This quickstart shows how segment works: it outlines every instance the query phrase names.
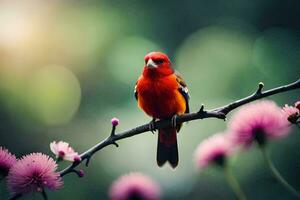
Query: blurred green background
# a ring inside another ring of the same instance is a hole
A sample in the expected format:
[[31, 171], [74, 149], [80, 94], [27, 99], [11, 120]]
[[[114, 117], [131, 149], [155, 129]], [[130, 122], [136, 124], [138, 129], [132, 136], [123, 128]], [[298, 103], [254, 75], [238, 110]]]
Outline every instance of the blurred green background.
[[[274, 87], [300, 79], [300, 2], [296, 0], [247, 0], [233, 1], [211, 0], [190, 1], [168, 0], [164, 1], [112, 0], [91, 1], [57, 0], [32, 1], [0, 0], [0, 145], [9, 149], [18, 156], [33, 152], [41, 152], [50, 154], [49, 143], [55, 140], [63, 140], [69, 142], [80, 153], [106, 137], [111, 129], [110, 121], [111, 117], [118, 117], [121, 122], [116, 131], [123, 131], [148, 122], [150, 118], [137, 108], [133, 93], [134, 85], [143, 68], [143, 58], [146, 53], [153, 51], [163, 51], [169, 55], [176, 69], [180, 71], [189, 86], [191, 98], [191, 111], [197, 111], [203, 102], [208, 109], [226, 104], [234, 100], [248, 95], [255, 90], [259, 81], [263, 81], [266, 88]], [[209, 135], [225, 130], [226, 123], [215, 118], [187, 123], [178, 136], [179, 144], [180, 163], [175, 171], [168, 166], [158, 168], [155, 161], [157, 136], [150, 133], [142, 134], [119, 142], [120, 147], [109, 146], [96, 154], [92, 160], [89, 168], [85, 169], [86, 176], [80, 179], [73, 174], [64, 177], [65, 184], [64, 189], [49, 194], [50, 199], [108, 199], [107, 191], [112, 181], [122, 174], [134, 171], [139, 171], [149, 175], [161, 185], [163, 199], [235, 199], [225, 180], [223, 174], [213, 167], [199, 174], [194, 167], [193, 153], [198, 144]], [[237, 156], [231, 160], [233, 170], [249, 199], [294, 199], [281, 185], [275, 182], [263, 162], [260, 152], [254, 148]], [[299, 149], [300, 139], [299, 130], [295, 129], [288, 138], [269, 144], [269, 150], [276, 165], [289, 182], [300, 191], [300, 153]], [[270, 97], [281, 106], [299, 100], [299, 90]], [[39, 194], [24, 199], [42, 199]]]

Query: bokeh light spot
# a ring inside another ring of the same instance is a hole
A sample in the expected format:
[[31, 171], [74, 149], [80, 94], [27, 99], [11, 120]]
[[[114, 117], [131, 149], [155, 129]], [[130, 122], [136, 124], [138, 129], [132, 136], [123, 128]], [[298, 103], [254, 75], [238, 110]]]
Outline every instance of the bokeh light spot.
[[70, 121], [79, 107], [81, 96], [81, 91], [79, 82], [76, 77], [71, 71], [66, 68], [62, 66], [49, 66], [36, 70], [30, 77], [28, 88], [28, 103], [30, 110], [35, 118], [47, 125], [58, 125], [66, 123]]
[[175, 55], [176, 60], [175, 64], [188, 82], [193, 84], [189, 85], [192, 96], [197, 99], [198, 97], [202, 99], [206, 96], [210, 99], [214, 97], [220, 98], [224, 92], [229, 89], [230, 81], [240, 71], [238, 70], [249, 67], [252, 53], [252, 42], [251, 35], [246, 34], [245, 31], [239, 31], [235, 29], [221, 26], [210, 26], [200, 30], [188, 37], [178, 51], [176, 57]]

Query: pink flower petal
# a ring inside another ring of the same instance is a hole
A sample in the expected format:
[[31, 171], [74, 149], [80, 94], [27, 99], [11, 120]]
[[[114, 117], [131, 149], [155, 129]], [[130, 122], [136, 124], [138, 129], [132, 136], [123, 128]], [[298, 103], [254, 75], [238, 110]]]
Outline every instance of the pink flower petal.
[[158, 185], [149, 177], [140, 173], [132, 173], [125, 175], [116, 180], [112, 185], [109, 192], [110, 200], [128, 200], [132, 198], [137, 198], [147, 200], [158, 200], [160, 195], [160, 191]]
[[[266, 101], [260, 101], [246, 105], [236, 112], [232, 118], [229, 123], [229, 134], [233, 141], [237, 144], [241, 144], [245, 146], [250, 146], [253, 142], [258, 140], [259, 137], [262, 140], [277, 139], [281, 138], [285, 136], [289, 133], [289, 123], [285, 116], [281, 110], [274, 102], [265, 100]], [[260, 141], [263, 143], [265, 141]]]
[[57, 168], [57, 165], [53, 159], [48, 156], [41, 153], [33, 153], [23, 157], [10, 169], [7, 181], [9, 190], [11, 195], [24, 194], [34, 192], [40, 192], [46, 188], [52, 190], [57, 190], [63, 187], [63, 183], [59, 173], [55, 172]]
[[8, 150], [0, 146], [0, 179], [2, 174], [2, 176], [6, 176], [8, 173], [10, 169], [17, 161], [16, 157], [14, 156], [16, 155], [11, 154]]
[[295, 107], [291, 106], [289, 106], [286, 104], [283, 108], [282, 110], [285, 117], [288, 121], [292, 123], [296, 123], [296, 122], [299, 117], [300, 110]]
[[74, 151], [74, 150], [68, 143], [61, 141], [57, 142], [55, 141], [51, 143], [50, 142], [50, 147], [51, 151], [55, 154], [57, 158], [60, 158], [66, 160], [71, 161], [73, 162], [75, 158], [78, 158], [78, 153]]
[[233, 146], [231, 142], [228, 137], [224, 134], [223, 133], [219, 133], [208, 138], [201, 142], [197, 148], [194, 155], [196, 163], [198, 169], [201, 170], [207, 167], [208, 165], [218, 161], [217, 159], [221, 158], [225, 158], [233, 153]]

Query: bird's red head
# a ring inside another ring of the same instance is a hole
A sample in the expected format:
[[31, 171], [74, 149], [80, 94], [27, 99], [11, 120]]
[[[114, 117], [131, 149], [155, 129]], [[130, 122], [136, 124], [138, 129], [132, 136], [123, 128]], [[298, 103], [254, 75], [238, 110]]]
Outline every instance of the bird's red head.
[[175, 71], [171, 68], [171, 64], [170, 60], [166, 54], [159, 52], [151, 52], [146, 55], [144, 59], [145, 59], [145, 64], [143, 74], [144, 76], [148, 76], [157, 77], [166, 76], [171, 74]]

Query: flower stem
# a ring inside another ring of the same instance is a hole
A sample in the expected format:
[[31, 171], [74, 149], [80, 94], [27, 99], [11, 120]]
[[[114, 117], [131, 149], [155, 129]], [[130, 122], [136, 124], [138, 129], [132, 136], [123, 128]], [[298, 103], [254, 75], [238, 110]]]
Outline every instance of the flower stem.
[[64, 159], [60, 157], [56, 157], [56, 161], [55, 159], [56, 163], [58, 163], [62, 161]]
[[235, 177], [233, 176], [232, 172], [228, 166], [227, 164], [223, 166], [224, 171], [225, 175], [226, 178], [228, 183], [232, 189], [236, 196], [238, 200], [246, 200], [246, 196], [245, 195], [241, 189], [241, 188]]
[[18, 199], [22, 197], [22, 194], [17, 194], [8, 199], [10, 200], [14, 200]]
[[300, 130], [300, 123], [297, 123], [296, 125]]
[[272, 162], [269, 155], [266, 150], [264, 146], [260, 146], [260, 148], [262, 152], [264, 158], [269, 169], [272, 173], [275, 178], [276, 178], [278, 182], [282, 184], [286, 189], [299, 198], [300, 198], [300, 193], [295, 189], [286, 181], [275, 167]]
[[44, 200], [48, 200], [48, 197], [44, 189], [42, 189], [42, 195], [44, 199]]
[[3, 199], [5, 198], [4, 189], [2, 188], [5, 188], [1, 186], [4, 186], [2, 181], [3, 179], [4, 178], [0, 178], [0, 198]]

